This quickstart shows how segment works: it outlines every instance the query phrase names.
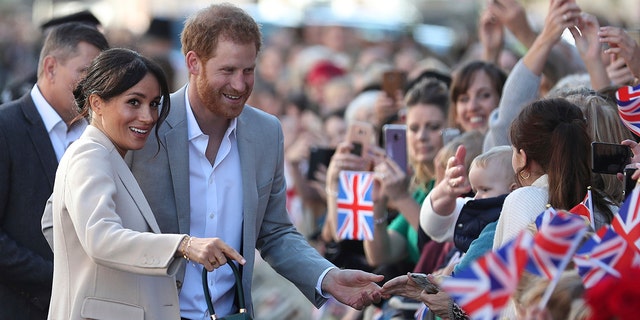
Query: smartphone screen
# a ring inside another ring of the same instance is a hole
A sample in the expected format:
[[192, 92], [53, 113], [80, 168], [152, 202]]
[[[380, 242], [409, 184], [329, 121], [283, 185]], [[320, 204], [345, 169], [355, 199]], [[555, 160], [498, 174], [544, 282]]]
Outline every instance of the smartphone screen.
[[352, 151], [353, 154], [360, 156], [367, 154], [369, 145], [370, 145], [375, 141], [374, 138], [375, 137], [373, 125], [365, 122], [360, 122], [354, 121], [349, 125], [347, 133], [347, 140], [351, 142], [353, 146]]
[[592, 171], [596, 173], [611, 174], [623, 173], [625, 168], [631, 161], [633, 154], [629, 146], [619, 144], [592, 142]]
[[388, 124], [383, 126], [384, 142], [385, 148], [387, 155], [395, 161], [402, 169], [407, 174], [408, 162], [407, 152], [406, 131], [406, 126], [401, 124]]
[[328, 168], [331, 159], [334, 153], [335, 153], [335, 149], [331, 148], [315, 147], [310, 148], [309, 167], [307, 173], [307, 180], [317, 180], [315, 174], [321, 164]]
[[383, 73], [382, 89], [390, 98], [395, 98], [398, 90], [404, 90], [406, 83], [406, 79], [407, 77], [406, 72], [398, 70], [390, 70]]

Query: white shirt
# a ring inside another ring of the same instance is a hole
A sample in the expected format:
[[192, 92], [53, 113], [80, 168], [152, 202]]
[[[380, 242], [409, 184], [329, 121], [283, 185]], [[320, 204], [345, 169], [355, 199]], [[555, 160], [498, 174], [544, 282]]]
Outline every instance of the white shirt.
[[548, 203], [549, 188], [548, 181], [548, 176], [544, 174], [533, 182], [532, 185], [518, 188], [512, 192], [505, 198], [501, 213], [496, 226], [496, 231], [494, 237], [493, 250], [500, 248], [509, 241], [517, 237], [521, 230], [526, 229], [530, 223], [534, 222], [537, 216], [545, 210]]
[[[187, 96], [185, 101], [186, 106], [189, 147], [190, 225], [190, 236], [202, 238], [209, 238], [214, 237], [221, 238], [224, 242], [241, 253], [241, 248], [243, 217], [241, 171], [240, 161], [236, 137], [237, 118], [232, 120], [219, 147], [213, 167], [205, 155], [209, 137], [202, 132], [197, 123]], [[190, 319], [202, 319], [209, 318], [201, 280], [202, 265], [188, 262], [182, 289], [180, 293], [181, 316]], [[209, 274], [209, 288], [214, 305], [216, 315], [223, 316], [233, 311], [234, 296], [233, 285], [235, 281], [231, 269], [225, 265]]]
[[55, 153], [58, 161], [59, 162], [66, 149], [71, 143], [79, 138], [87, 126], [87, 121], [77, 121], [69, 129], [55, 109], [49, 104], [40, 91], [37, 85], [34, 85], [30, 93], [32, 99], [48, 133]]

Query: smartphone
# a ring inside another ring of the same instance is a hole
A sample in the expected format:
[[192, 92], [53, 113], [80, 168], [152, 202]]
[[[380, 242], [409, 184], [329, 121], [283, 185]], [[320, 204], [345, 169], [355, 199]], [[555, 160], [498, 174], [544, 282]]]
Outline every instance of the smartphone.
[[406, 125], [402, 124], [387, 124], [383, 126], [384, 145], [387, 155], [399, 165], [406, 174], [408, 167], [407, 145], [406, 138]]
[[347, 141], [351, 142], [353, 146], [352, 153], [356, 155], [361, 156], [368, 153], [368, 149], [371, 144], [375, 141], [374, 127], [370, 124], [365, 122], [354, 121], [349, 125], [347, 133]]
[[635, 187], [638, 181], [631, 178], [637, 169], [635, 168], [625, 168], [624, 171], [624, 189], [623, 198], [626, 198], [632, 192]]
[[629, 146], [619, 144], [596, 142], [592, 142], [592, 171], [596, 173], [607, 174], [612, 174], [623, 173], [625, 168], [631, 161], [633, 154]]
[[403, 91], [405, 87], [407, 79], [407, 75], [406, 72], [399, 70], [391, 70], [383, 72], [382, 85], [382, 89], [390, 98], [395, 98], [398, 90]]
[[441, 133], [443, 146], [447, 144], [455, 138], [461, 135], [461, 131], [459, 129], [455, 128], [446, 128], [441, 131]]
[[332, 148], [320, 147], [312, 147], [310, 150], [309, 164], [307, 174], [307, 180], [317, 180], [315, 174], [321, 164], [328, 167], [332, 157], [336, 150]]
[[423, 288], [424, 292], [428, 294], [434, 294], [439, 293], [440, 289], [438, 285], [432, 282], [428, 275], [420, 273], [409, 273], [409, 275], [413, 281]]

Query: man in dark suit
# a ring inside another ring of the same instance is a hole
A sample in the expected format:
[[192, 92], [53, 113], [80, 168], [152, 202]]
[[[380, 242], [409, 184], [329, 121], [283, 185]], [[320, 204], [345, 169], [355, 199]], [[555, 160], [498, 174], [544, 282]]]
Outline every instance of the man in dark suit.
[[0, 106], [0, 177], [0, 319], [46, 319], [52, 284], [53, 255], [41, 232], [41, 218], [45, 204], [52, 192], [55, 173], [59, 160], [68, 145], [80, 136], [87, 124], [84, 120], [75, 121], [77, 115], [72, 90], [88, 65], [100, 52], [109, 47], [106, 38], [96, 28], [78, 23], [66, 23], [54, 28], [45, 39], [38, 65], [38, 80], [29, 93], [18, 99]]
[[[1, 103], [6, 103], [17, 99], [29, 92], [37, 81], [38, 77], [37, 73], [35, 70], [25, 74], [21, 75], [7, 84], [0, 95]], [[88, 10], [84, 10], [82, 11], [58, 17], [53, 18], [40, 25], [40, 29], [42, 33], [41, 39], [43, 40], [54, 27], [66, 23], [75, 22], [82, 23], [95, 28], [99, 28], [101, 25], [100, 21]]]

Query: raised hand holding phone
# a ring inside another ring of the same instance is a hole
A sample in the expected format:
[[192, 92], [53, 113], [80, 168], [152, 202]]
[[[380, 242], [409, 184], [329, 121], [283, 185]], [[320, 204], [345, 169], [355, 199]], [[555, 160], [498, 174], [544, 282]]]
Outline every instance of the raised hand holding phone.
[[386, 154], [398, 164], [405, 174], [408, 174], [408, 159], [407, 152], [406, 129], [406, 125], [400, 124], [388, 124], [383, 126], [384, 141]]
[[366, 156], [369, 152], [370, 146], [374, 143], [375, 139], [375, 135], [373, 125], [365, 122], [354, 121], [349, 125], [347, 135], [347, 139], [352, 145], [352, 153], [359, 156]]

